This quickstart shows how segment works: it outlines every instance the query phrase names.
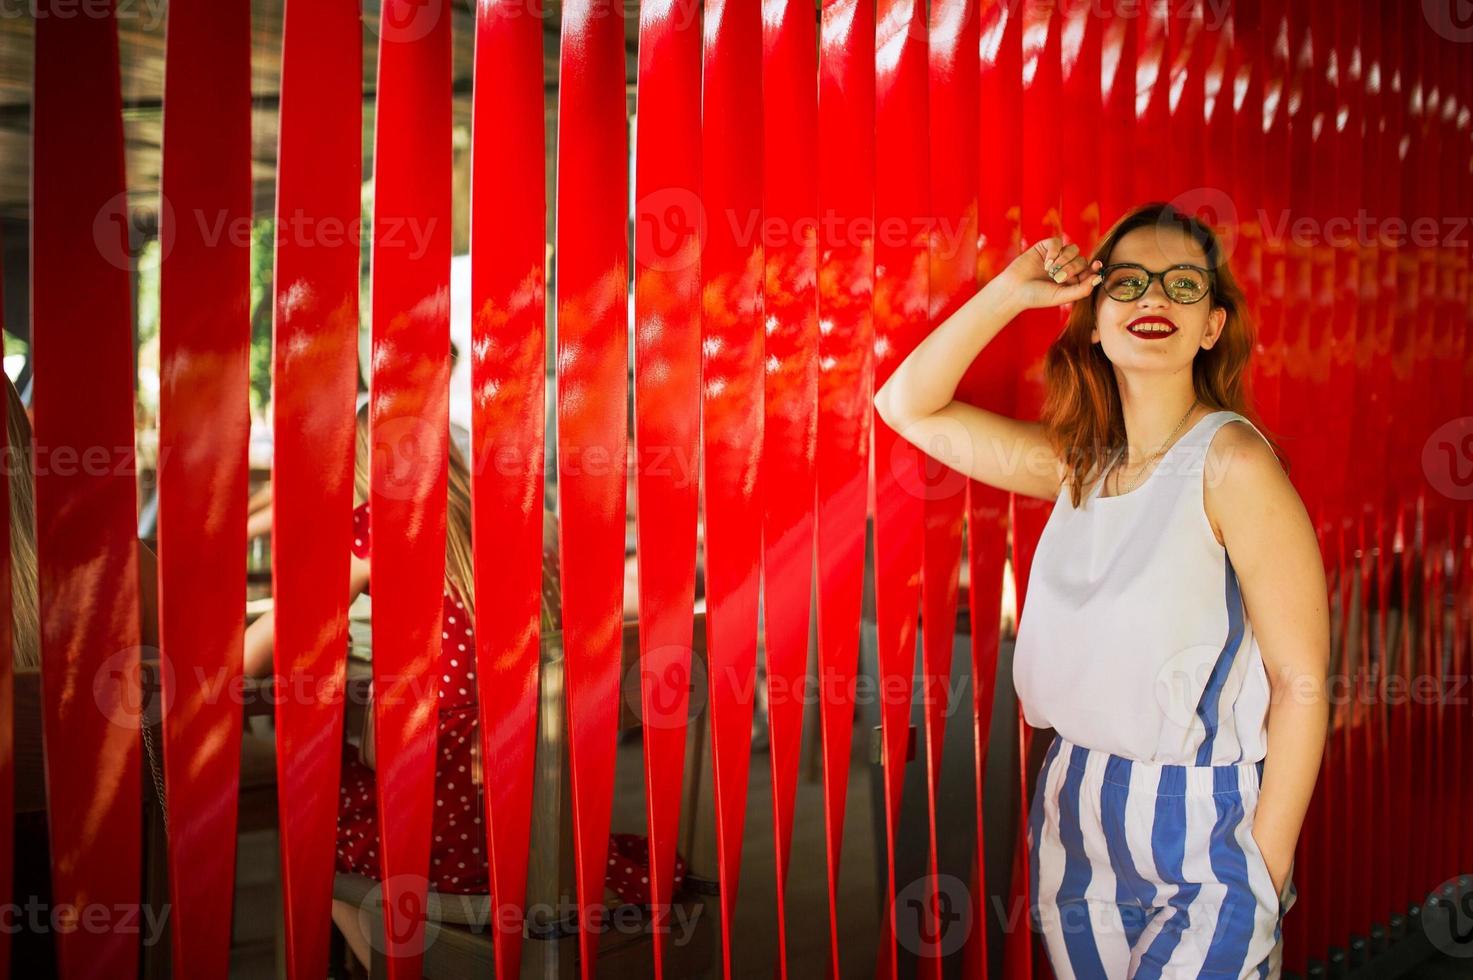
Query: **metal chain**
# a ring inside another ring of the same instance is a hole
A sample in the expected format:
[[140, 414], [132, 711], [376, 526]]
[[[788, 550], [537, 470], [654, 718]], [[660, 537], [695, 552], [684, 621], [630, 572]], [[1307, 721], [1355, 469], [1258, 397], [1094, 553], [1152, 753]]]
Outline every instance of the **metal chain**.
[[[1142, 464], [1128, 490], [1121, 490], [1120, 485], [1123, 466], [1117, 465], [1115, 472], [1117, 483], [1117, 496], [1131, 492], [1139, 483], [1145, 467], [1165, 453], [1171, 440], [1180, 430], [1199, 402], [1195, 397], [1193, 402], [1178, 424], [1176, 428], [1156, 451]], [[1127, 453], [1128, 446], [1122, 448], [1120, 459], [1122, 464]]]
[[161, 770], [156, 757], [156, 753], [146, 713], [141, 714], [142, 720], [142, 737], [148, 761], [159, 802], [163, 823], [167, 835], [168, 823], [167, 809], [164, 785]]

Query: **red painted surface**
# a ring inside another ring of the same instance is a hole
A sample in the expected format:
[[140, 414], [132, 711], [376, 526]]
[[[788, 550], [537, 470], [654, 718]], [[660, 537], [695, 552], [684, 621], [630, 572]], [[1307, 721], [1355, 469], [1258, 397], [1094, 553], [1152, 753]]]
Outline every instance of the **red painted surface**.
[[[920, 975], [939, 978], [956, 930], [971, 930], [976, 908], [957, 908], [958, 895], [940, 879], [939, 838], [943, 818], [938, 797], [947, 720], [954, 707], [949, 702], [959, 596], [959, 577], [967, 496], [965, 475], [924, 456], [916, 490], [923, 495], [924, 525], [921, 588], [923, 742], [929, 844], [926, 867], [931, 879], [923, 894], [925, 911], [917, 914], [912, 935], [919, 934]], [[930, 238], [929, 320], [938, 325], [973, 295], [977, 287], [979, 242], [978, 209], [980, 38], [976, 0], [940, 0], [932, 5], [928, 48], [930, 75], [929, 162], [930, 213], [936, 222]], [[968, 904], [980, 905], [974, 891]], [[937, 936], [933, 949], [925, 940]], [[985, 956], [985, 933], [979, 940]]]
[[[101, 16], [39, 18], [35, 24], [35, 67], [32, 118], [31, 322], [36, 379], [33, 398], [35, 458], [63, 459], [58, 453], [75, 453], [76, 465], [35, 467], [45, 764], [53, 904], [113, 908], [137, 907], [140, 895], [140, 666], [131, 325], [129, 215], [126, 201], [116, 16], [111, 2], [95, 7]], [[139, 932], [79, 929], [55, 933], [59, 972], [65, 980], [101, 975], [127, 980], [138, 972]], [[84, 451], [108, 465], [80, 466]]]
[[[930, 269], [926, 219], [931, 213], [928, 186], [926, 5], [912, 0], [880, 0], [876, 16], [875, 227], [887, 229], [875, 242], [874, 327], [874, 384], [877, 389], [929, 331]], [[874, 462], [874, 560], [878, 680], [881, 724], [886, 867], [877, 976], [899, 977], [899, 957], [911, 958], [924, 931], [917, 927], [914, 910], [905, 907], [903, 929], [897, 931], [896, 893], [910, 884], [896, 879], [895, 854], [911, 721], [916, 664], [925, 496], [919, 491], [924, 471], [921, 452], [876, 418], [872, 426]]]
[[[1023, 244], [1021, 224], [1023, 161], [1021, 154], [994, 153], [992, 146], [1021, 141], [1023, 128], [1022, 81], [1022, 22], [1019, 5], [998, 0], [984, 0], [979, 6], [978, 285], [985, 285], [1017, 257]], [[1010, 495], [994, 487], [968, 479], [966, 508], [969, 576], [968, 609], [972, 625], [970, 663], [974, 683], [970, 717], [973, 732], [975, 813], [985, 813], [984, 776], [986, 771], [999, 658], [1000, 595], [1005, 571]], [[1017, 364], [1020, 331], [1008, 328], [994, 342], [996, 358], [978, 358], [958, 386], [958, 397], [993, 411], [1013, 412], [1018, 379]], [[1042, 957], [1041, 947], [1036, 953], [1031, 930], [1013, 930], [1004, 935], [1003, 962], [1007, 977], [1032, 976], [1034, 959]], [[967, 977], [986, 976], [988, 958], [986, 903], [974, 900], [965, 961]], [[980, 856], [986, 853], [984, 821], [977, 819], [972, 896], [987, 895]], [[1019, 815], [1025, 814], [1030, 786], [1019, 764]], [[990, 886], [1016, 900], [1018, 896], [1000, 883]]]
[[855, 0], [825, 0], [820, 13], [819, 65], [818, 171], [826, 176], [819, 188], [819, 300], [816, 546], [817, 550], [820, 719], [823, 763], [825, 864], [829, 919], [829, 977], [839, 977], [839, 867], [852, 747], [854, 700], [865, 555], [870, 431], [873, 413], [873, 238], [874, 149], [874, 8]]
[[[449, 274], [451, 201], [450, 12], [448, 1], [422, 5], [412, 0], [385, 0], [381, 13], [376, 115], [372, 271], [372, 370], [369, 413], [370, 503], [375, 535], [371, 574], [373, 650], [373, 716], [388, 976], [393, 980], [420, 975], [425, 927], [436, 744], [437, 663], [441, 636], [445, 569], [449, 345]], [[422, 231], [422, 246], [411, 248], [410, 228]]]
[[169, 814], [168, 840], [174, 969], [179, 975], [223, 978], [228, 975], [236, 859], [236, 816], [240, 766], [241, 710], [232, 697], [242, 670], [245, 595], [250, 283], [248, 229], [251, 215], [250, 130], [250, 9], [247, 2], [205, 3], [184, 1], [170, 5], [167, 37], [163, 150], [161, 237], [170, 246], [161, 263], [160, 360], [159, 497], [159, 613], [163, 700], [163, 763]]
[[[353, 497], [354, 420], [359, 320], [359, 245], [350, 235], [329, 244], [286, 234], [274, 244], [272, 532], [274, 674], [315, 682], [287, 688], [316, 692], [311, 699], [279, 698], [275, 707], [279, 833], [287, 972], [294, 980], [321, 975], [327, 967], [339, 795]], [[277, 173], [277, 220], [279, 228], [298, 214], [348, 229], [360, 218], [362, 29], [361, 8], [356, 2], [294, 2], [286, 5]]]
[[482, 760], [494, 760], [483, 788], [492, 902], [496, 975], [519, 977], [522, 954], [539, 696], [546, 411], [545, 155], [542, 24], [511, 2], [481, 3], [476, 7], [476, 64], [472, 127], [471, 250], [472, 526], [476, 591], [476, 666]]
[[595, 974], [612, 799], [619, 695], [626, 495], [628, 345], [625, 55], [623, 21], [597, 0], [581, 0], [563, 7], [560, 67], [556, 254], [558, 291], [557, 380], [559, 556], [564, 619], [564, 684], [570, 761], [581, 966], [585, 980]]
[[757, 3], [712, 1], [703, 7], [705, 41], [702, 86], [702, 203], [709, 220], [701, 258], [704, 518], [705, 522], [707, 674], [715, 795], [723, 976], [732, 977], [737, 937], [732, 930], [738, 892], [751, 748], [763, 516], [759, 469], [764, 417], [763, 251], [761, 239], [750, 233], [751, 221], [762, 213], [762, 157], [760, 140], [753, 139], [750, 126], [751, 80], [761, 71], [762, 13]]
[[816, 221], [819, 191], [817, 169], [790, 165], [794, 159], [814, 159], [818, 146], [817, 29], [812, 6], [786, 1], [766, 23], [763, 76], [764, 217], [781, 232], [764, 242], [765, 411], [761, 471], [763, 506], [763, 606], [768, 702], [769, 757], [773, 792], [772, 820], [775, 857], [778, 976], [788, 977], [787, 897], [805, 698], [811, 678], [807, 673], [815, 538], [818, 353], [818, 240], [804, 225]]

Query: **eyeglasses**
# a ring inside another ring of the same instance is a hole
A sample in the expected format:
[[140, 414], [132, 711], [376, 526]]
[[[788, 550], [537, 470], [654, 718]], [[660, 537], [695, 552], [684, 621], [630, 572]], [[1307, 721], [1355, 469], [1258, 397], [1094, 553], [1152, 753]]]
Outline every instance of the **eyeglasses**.
[[1212, 272], [1197, 266], [1182, 263], [1159, 272], [1151, 272], [1138, 264], [1118, 263], [1105, 267], [1100, 274], [1103, 278], [1102, 287], [1109, 297], [1120, 302], [1134, 302], [1147, 292], [1153, 279], [1160, 279], [1165, 293], [1173, 302], [1184, 305], [1191, 305], [1207, 297], [1211, 290]]

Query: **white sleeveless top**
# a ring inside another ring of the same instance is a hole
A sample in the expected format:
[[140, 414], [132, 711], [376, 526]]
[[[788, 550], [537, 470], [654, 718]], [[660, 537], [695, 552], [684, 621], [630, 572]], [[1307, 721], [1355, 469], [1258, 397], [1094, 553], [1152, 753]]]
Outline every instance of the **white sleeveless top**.
[[1216, 540], [1203, 504], [1203, 481], [1220, 477], [1204, 466], [1207, 449], [1220, 426], [1234, 419], [1253, 424], [1238, 412], [1216, 411], [1202, 417], [1170, 447], [1140, 485], [1126, 494], [1100, 498], [1100, 479], [1075, 509], [1065, 483], [1038, 541], [1017, 632], [1012, 677], [1027, 723], [1052, 729], [1076, 744], [1152, 764], [1215, 765], [1263, 760], [1267, 750], [1268, 678], [1226, 549]]

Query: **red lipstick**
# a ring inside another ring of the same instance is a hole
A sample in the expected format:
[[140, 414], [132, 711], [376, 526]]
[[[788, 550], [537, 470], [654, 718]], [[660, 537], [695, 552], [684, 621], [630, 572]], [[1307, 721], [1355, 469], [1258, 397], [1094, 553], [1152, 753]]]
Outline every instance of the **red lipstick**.
[[1134, 336], [1148, 340], [1160, 340], [1172, 335], [1179, 329], [1167, 319], [1159, 316], [1145, 316], [1132, 321], [1128, 324], [1126, 329]]

